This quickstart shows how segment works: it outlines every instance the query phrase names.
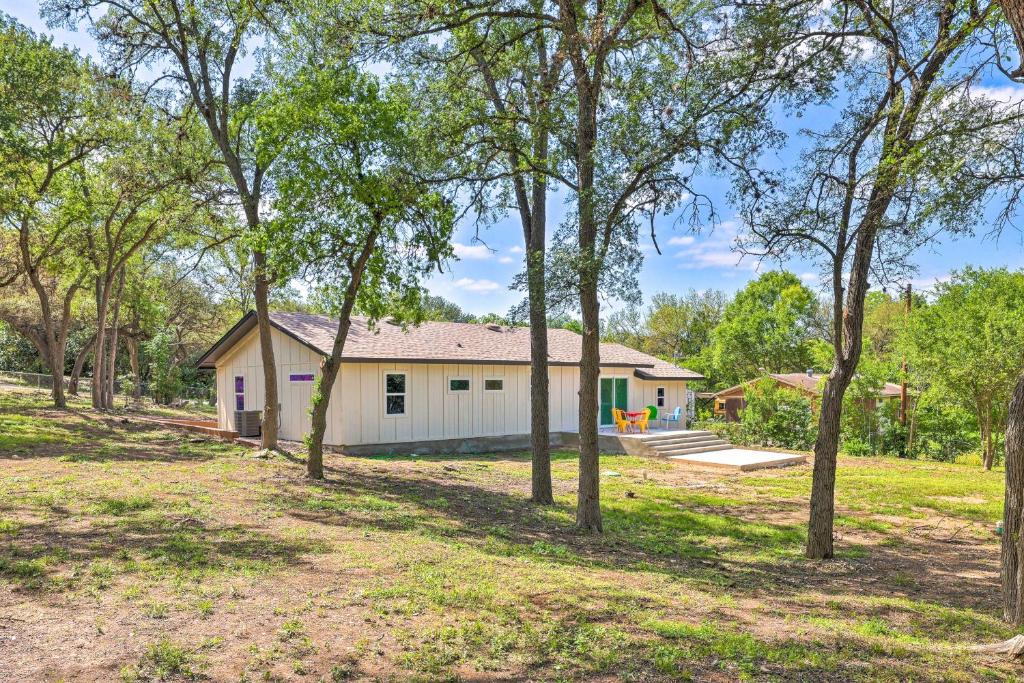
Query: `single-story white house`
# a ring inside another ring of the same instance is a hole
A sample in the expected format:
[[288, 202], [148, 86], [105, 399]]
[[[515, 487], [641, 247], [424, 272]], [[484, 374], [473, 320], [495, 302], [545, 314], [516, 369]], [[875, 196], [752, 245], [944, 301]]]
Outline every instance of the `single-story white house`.
[[[530, 427], [530, 337], [528, 328], [483, 324], [428, 322], [405, 328], [385, 320], [371, 328], [366, 320], [354, 316], [330, 402], [325, 443], [344, 452], [367, 453], [471, 451], [522, 448], [528, 446]], [[338, 322], [326, 316], [284, 312], [270, 314], [280, 402], [280, 438], [300, 441], [310, 429], [309, 405], [314, 380], [320, 372], [320, 361], [331, 349]], [[612, 407], [635, 410], [651, 404], [666, 412], [686, 405], [687, 382], [703, 376], [619, 344], [601, 344], [600, 416], [603, 424], [612, 425]], [[234, 430], [235, 410], [262, 410], [264, 402], [263, 373], [255, 312], [248, 313], [201, 357], [197, 366], [216, 371], [218, 427]], [[565, 443], [578, 432], [579, 370], [582, 336], [568, 330], [549, 329], [550, 425], [554, 443]]]

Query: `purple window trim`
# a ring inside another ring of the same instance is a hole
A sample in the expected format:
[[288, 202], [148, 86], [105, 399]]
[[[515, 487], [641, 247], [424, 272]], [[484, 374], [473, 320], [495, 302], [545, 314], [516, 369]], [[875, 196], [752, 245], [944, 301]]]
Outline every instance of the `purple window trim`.
[[289, 381], [296, 382], [310, 382], [314, 381], [314, 374], [289, 374]]

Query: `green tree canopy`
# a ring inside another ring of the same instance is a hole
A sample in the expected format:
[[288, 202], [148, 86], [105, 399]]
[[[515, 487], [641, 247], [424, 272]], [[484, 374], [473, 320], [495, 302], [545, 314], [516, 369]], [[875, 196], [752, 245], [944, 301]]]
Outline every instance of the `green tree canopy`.
[[1004, 269], [985, 270], [969, 268], [954, 274], [950, 281], [936, 285], [937, 297], [933, 304], [914, 310], [906, 337], [906, 344], [912, 367], [925, 378], [934, 391], [942, 392], [946, 401], [960, 405], [977, 415], [986, 467], [991, 467], [994, 456], [994, 442], [1005, 427], [1006, 409], [1017, 378], [1024, 369], [1024, 273]]
[[815, 322], [819, 307], [816, 295], [793, 274], [785, 271], [770, 271], [748, 284], [724, 309], [721, 322], [712, 333], [711, 357], [718, 382], [724, 384], [735, 384], [755, 377], [763, 371], [774, 372], [789, 372], [802, 371], [814, 364], [811, 341], [815, 336], [817, 328]]
[[260, 153], [277, 159], [277, 192], [273, 218], [266, 223], [268, 260], [278, 272], [304, 275], [316, 285], [319, 302], [340, 319], [330, 355], [321, 362], [321, 374], [313, 394], [307, 472], [313, 478], [323, 478], [322, 457], [327, 410], [354, 310], [360, 311], [374, 321], [387, 317], [416, 322], [421, 319], [422, 277], [452, 254], [453, 206], [434, 186], [422, 180], [420, 145], [427, 144], [424, 121], [418, 116], [406, 90], [397, 83], [385, 83], [354, 65], [346, 48], [329, 31], [321, 32], [317, 15], [311, 14], [289, 26], [269, 77], [274, 87], [266, 99], [257, 103], [260, 131]]

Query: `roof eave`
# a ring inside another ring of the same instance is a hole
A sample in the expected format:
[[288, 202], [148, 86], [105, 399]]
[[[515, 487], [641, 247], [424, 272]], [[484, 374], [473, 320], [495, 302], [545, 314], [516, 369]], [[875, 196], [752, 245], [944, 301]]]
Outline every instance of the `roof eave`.
[[[242, 330], [256, 315], [255, 311], [250, 310], [233, 326], [226, 332], [195, 362], [195, 366], [199, 369], [213, 369], [216, 367], [215, 362], [219, 356], [217, 353], [228, 341], [237, 335], [240, 338], [248, 333], [249, 329]], [[211, 356], [215, 356], [212, 361], [207, 361]], [[237, 341], [228, 346], [234, 346]]]
[[[215, 369], [216, 361], [220, 358], [222, 347], [226, 350], [235, 345], [258, 324], [256, 311], [249, 311], [196, 361], [195, 366], [200, 369]], [[306, 340], [301, 338], [286, 327], [270, 319], [270, 326], [319, 355], [325, 356], [330, 355]]]
[[634, 368], [634, 375], [639, 378], [647, 380], [685, 381], [694, 381], [707, 379], [706, 377], [697, 373], [692, 373], [686, 374], [682, 373], [674, 375], [656, 375], [648, 373], [640, 368]]
[[[198, 368], [208, 370], [216, 368], [216, 363], [223, 354], [236, 344], [257, 325], [256, 312], [250, 310], [199, 358], [194, 365]], [[353, 363], [401, 363], [432, 364], [479, 364], [502, 365], [530, 365], [531, 361], [527, 359], [519, 360], [484, 358], [421, 358], [399, 357], [350, 357], [343, 355], [342, 362]], [[330, 354], [294, 332], [288, 327], [275, 321], [271, 317], [270, 325], [285, 335], [322, 357]], [[653, 368], [655, 363], [601, 362], [598, 367], [632, 367], [635, 374], [646, 368]], [[668, 377], [647, 375], [646, 379], [678, 380], [702, 380], [704, 376], [690, 372]], [[549, 361], [548, 366], [577, 367], [581, 365], [579, 361]]]

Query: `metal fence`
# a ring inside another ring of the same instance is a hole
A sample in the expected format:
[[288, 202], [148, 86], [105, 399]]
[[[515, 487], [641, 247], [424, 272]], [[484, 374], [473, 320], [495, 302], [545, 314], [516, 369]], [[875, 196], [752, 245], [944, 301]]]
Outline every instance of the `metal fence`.
[[[26, 387], [48, 392], [52, 390], [53, 384], [53, 377], [49, 374], [0, 370], [0, 384], [6, 384]], [[185, 386], [179, 391], [176, 400], [182, 400], [213, 404], [216, 399], [214, 387], [205, 385]], [[81, 376], [78, 381], [78, 394], [83, 395], [90, 394], [92, 389], [92, 378], [88, 376]], [[123, 396], [124, 392], [120, 381], [115, 378], [114, 387], [114, 394]], [[143, 382], [139, 394], [144, 397], [151, 397], [151, 392], [149, 386]], [[64, 388], [69, 388], [70, 376], [64, 376]]]
[[[53, 379], [51, 374], [19, 372], [12, 371], [0, 370], [0, 383], [12, 385], [23, 386], [48, 391], [52, 389], [53, 385]], [[82, 378], [79, 382], [80, 391], [83, 385], [90, 386], [87, 378]], [[68, 384], [69, 378], [65, 375], [64, 382], [66, 388]]]

